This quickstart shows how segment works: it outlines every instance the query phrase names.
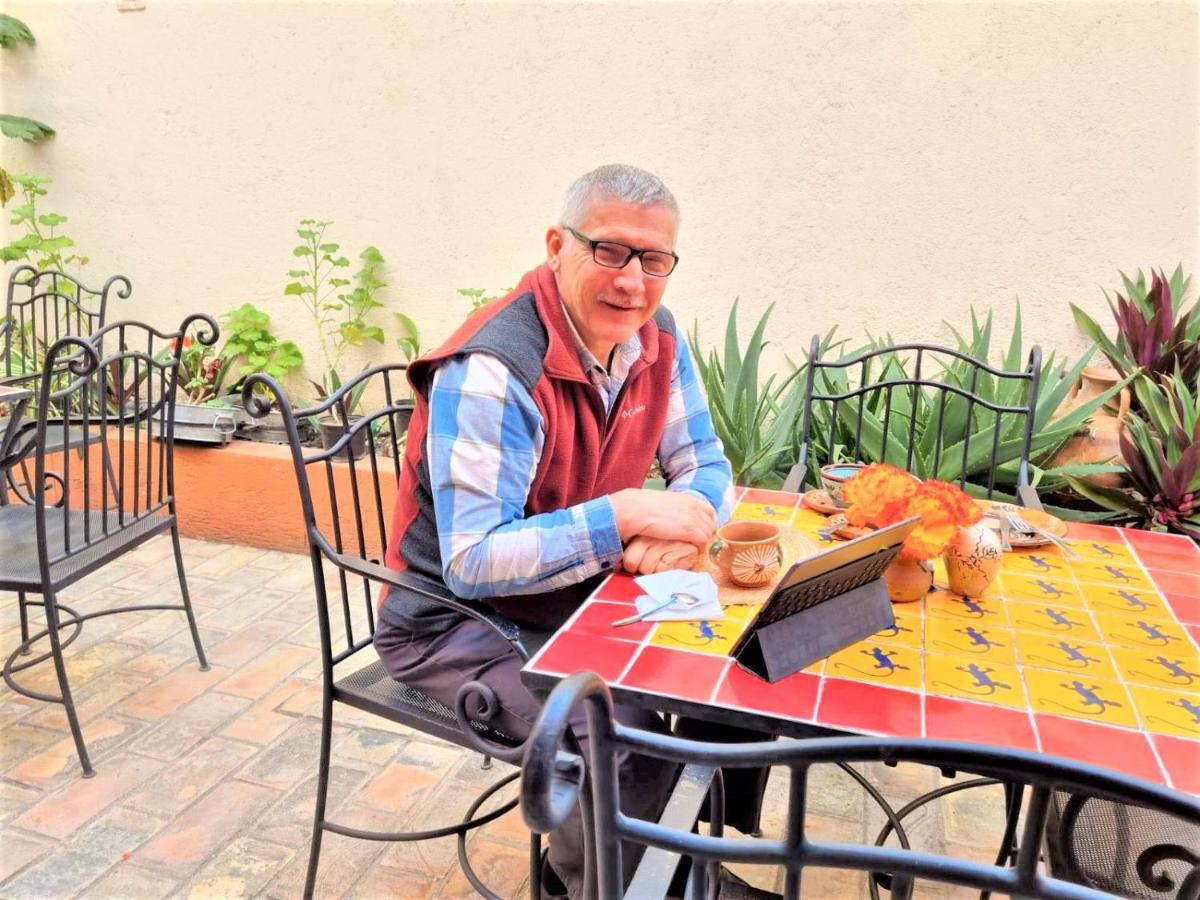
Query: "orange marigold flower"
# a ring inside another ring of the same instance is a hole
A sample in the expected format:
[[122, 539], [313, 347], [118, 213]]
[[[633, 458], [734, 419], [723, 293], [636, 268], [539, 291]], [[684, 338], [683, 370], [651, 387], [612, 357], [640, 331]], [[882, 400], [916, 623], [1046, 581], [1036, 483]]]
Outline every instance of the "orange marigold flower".
[[967, 527], [976, 523], [982, 518], [982, 510], [974, 500], [956, 485], [934, 480], [922, 483], [921, 488], [925, 495], [934, 498], [939, 502], [944, 504], [959, 527]]
[[889, 464], [872, 464], [864, 469], [846, 483], [843, 489], [843, 498], [849, 505], [846, 515], [851, 524], [859, 526], [867, 525], [880, 527], [892, 524], [905, 518], [908, 504], [918, 487], [918, 482], [910, 473]]

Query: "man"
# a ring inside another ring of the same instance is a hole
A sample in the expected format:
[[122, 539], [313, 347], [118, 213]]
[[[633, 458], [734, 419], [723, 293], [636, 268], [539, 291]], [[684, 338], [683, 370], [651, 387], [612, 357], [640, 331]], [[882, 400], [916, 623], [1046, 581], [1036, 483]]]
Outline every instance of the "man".
[[[522, 279], [512, 294], [475, 312], [439, 349], [412, 364], [408, 372], [416, 397], [386, 564], [442, 581], [459, 597], [484, 599], [533, 634], [551, 632], [572, 612], [590, 587], [581, 583], [621, 567], [634, 574], [690, 567], [733, 505], [731, 471], [714, 430], [682, 332], [660, 301], [678, 260], [675, 250], [679, 216], [675, 199], [658, 177], [637, 168], [609, 164], [580, 177], [567, 191], [560, 221], [546, 233], [547, 261]], [[519, 681], [521, 662], [505, 641], [483, 624], [395, 590], [384, 601], [375, 638], [378, 653], [392, 675], [451, 706], [461, 684], [478, 679], [494, 690], [502, 708], [490, 724], [518, 740], [528, 735], [540, 707]], [[660, 761], [630, 756], [622, 768], [622, 807], [633, 816], [656, 818], [671, 782], [671, 770]], [[577, 816], [550, 839], [549, 863], [572, 897], [582, 894], [582, 839]], [[641, 728], [662, 728], [657, 716], [619, 704], [618, 719]], [[640, 487], [656, 457], [668, 482], [665, 493]], [[637, 859], [629, 852], [625, 861], [628, 876]], [[575, 732], [585, 738], [582, 716]]]

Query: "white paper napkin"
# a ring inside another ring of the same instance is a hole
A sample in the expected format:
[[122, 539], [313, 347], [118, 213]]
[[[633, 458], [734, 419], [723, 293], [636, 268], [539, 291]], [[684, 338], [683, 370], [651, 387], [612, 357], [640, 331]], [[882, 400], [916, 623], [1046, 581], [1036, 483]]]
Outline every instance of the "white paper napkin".
[[669, 600], [673, 593], [686, 592], [698, 598], [701, 602], [685, 608], [678, 604], [664, 608], [645, 617], [645, 621], [692, 621], [721, 619], [723, 615], [723, 609], [720, 605], [716, 583], [708, 573], [679, 569], [675, 569], [637, 577], [635, 581], [645, 593], [637, 598], [637, 610], [643, 614]]

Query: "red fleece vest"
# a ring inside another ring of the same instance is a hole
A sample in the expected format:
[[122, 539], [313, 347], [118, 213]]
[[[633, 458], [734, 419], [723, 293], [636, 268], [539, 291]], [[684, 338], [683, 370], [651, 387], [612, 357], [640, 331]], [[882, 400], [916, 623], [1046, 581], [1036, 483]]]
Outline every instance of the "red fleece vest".
[[[545, 445], [525, 505], [526, 516], [568, 507], [626, 488], [641, 487], [658, 449], [667, 412], [675, 347], [675, 330], [672, 316], [662, 307], [638, 332], [644, 352], [633, 364], [620, 395], [607, 416], [601, 398], [585, 376], [550, 268], [544, 265], [527, 274], [509, 295], [478, 310], [438, 349], [414, 362], [407, 371], [415, 400], [385, 563], [396, 570], [410, 568], [441, 582], [442, 568], [426, 459], [428, 414], [427, 391], [437, 364], [451, 357], [483, 351], [498, 357], [529, 390], [544, 419]], [[411, 619], [421, 602], [396, 597], [386, 604], [387, 619]]]

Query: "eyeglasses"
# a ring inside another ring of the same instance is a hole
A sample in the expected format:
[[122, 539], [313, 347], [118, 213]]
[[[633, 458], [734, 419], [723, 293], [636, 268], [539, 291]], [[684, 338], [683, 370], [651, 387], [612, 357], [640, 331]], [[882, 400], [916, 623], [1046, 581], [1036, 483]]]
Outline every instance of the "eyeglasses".
[[620, 243], [594, 240], [567, 226], [562, 226], [577, 239], [590, 247], [595, 262], [601, 266], [616, 269], [624, 268], [633, 257], [639, 258], [644, 274], [656, 277], [665, 277], [671, 274], [680, 258], [672, 252], [656, 250], [639, 250]]

